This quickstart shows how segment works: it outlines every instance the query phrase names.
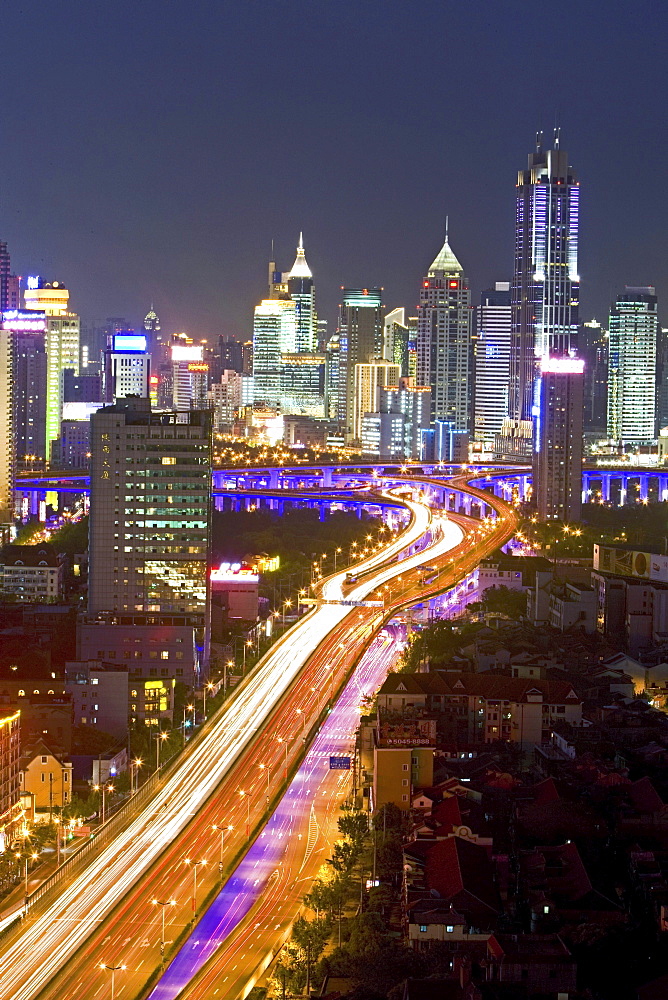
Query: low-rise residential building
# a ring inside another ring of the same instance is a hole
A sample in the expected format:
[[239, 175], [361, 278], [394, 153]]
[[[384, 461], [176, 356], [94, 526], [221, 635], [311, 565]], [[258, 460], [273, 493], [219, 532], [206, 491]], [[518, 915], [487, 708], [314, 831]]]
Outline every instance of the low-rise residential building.
[[566, 582], [561, 584], [553, 583], [550, 589], [549, 600], [549, 625], [561, 632], [576, 628], [580, 629], [589, 634], [593, 634], [596, 630], [597, 607], [596, 594], [593, 587], [585, 585]]
[[392, 802], [404, 811], [410, 810], [414, 789], [431, 785], [433, 781], [433, 765], [435, 738], [435, 720], [425, 720], [413, 721], [402, 724], [383, 721], [379, 712], [378, 721], [373, 733], [373, 770], [372, 807], [375, 811]]
[[2, 551], [0, 570], [0, 594], [4, 600], [12, 600], [32, 603], [37, 602], [50, 603], [57, 602], [63, 596], [64, 574], [64, 557], [58, 554], [53, 546], [48, 544], [39, 545], [6, 545]]
[[517, 984], [527, 991], [526, 996], [567, 997], [575, 992], [577, 985], [577, 963], [559, 935], [555, 934], [504, 934], [496, 932], [488, 938], [487, 947], [486, 978], [488, 982]]
[[378, 694], [378, 709], [410, 715], [418, 708], [446, 716], [456, 738], [464, 742], [491, 742], [505, 740], [527, 746], [550, 741], [551, 726], [559, 720], [564, 720], [575, 726], [581, 725], [582, 703], [571, 683], [567, 681], [516, 678], [485, 673], [480, 674], [433, 671], [422, 674], [389, 674]]
[[19, 767], [20, 741], [20, 711], [5, 712], [0, 710], [0, 852], [7, 850], [18, 831], [22, 814], [20, 796]]
[[51, 818], [55, 810], [61, 811], [72, 799], [72, 763], [61, 756], [52, 752], [43, 740], [39, 740], [23, 748], [20, 759], [19, 770], [20, 792], [31, 796], [35, 813], [47, 812]]

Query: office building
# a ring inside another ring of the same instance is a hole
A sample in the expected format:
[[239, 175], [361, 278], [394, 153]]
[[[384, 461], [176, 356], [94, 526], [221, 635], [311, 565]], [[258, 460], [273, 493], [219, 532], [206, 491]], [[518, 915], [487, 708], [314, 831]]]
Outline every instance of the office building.
[[315, 290], [312, 273], [305, 258], [302, 232], [300, 235], [295, 262], [290, 272], [283, 277], [287, 279], [287, 294], [295, 304], [295, 353], [301, 353], [315, 352], [317, 348], [317, 318], [315, 304]]
[[[147, 339], [147, 349], [150, 356], [157, 371], [160, 364], [167, 360], [166, 349], [167, 336], [161, 332], [161, 327], [160, 320], [155, 310], [152, 302], [151, 306], [143, 321], [142, 327]], [[126, 324], [117, 331], [128, 329], [128, 324]]]
[[646, 444], [655, 438], [657, 339], [658, 332], [657, 299], [654, 286], [633, 287], [628, 286], [617, 298], [610, 312], [609, 330], [608, 417], [608, 437], [623, 446]]
[[208, 602], [207, 562], [210, 528], [211, 417], [209, 411], [187, 410], [181, 412], [153, 413], [148, 400], [129, 398], [99, 410], [91, 416], [91, 498], [89, 544], [89, 612], [161, 612], [199, 616], [204, 626]]
[[365, 363], [356, 364], [354, 374], [354, 402], [352, 440], [356, 442], [361, 441], [362, 419], [365, 414], [377, 412], [379, 408], [379, 391], [382, 387], [391, 386], [398, 386], [401, 373], [399, 365], [378, 359]]
[[578, 342], [578, 355], [585, 361], [584, 380], [584, 430], [590, 432], [598, 432], [602, 437], [606, 435], [607, 421], [608, 366], [608, 351], [609, 341], [608, 332], [595, 319], [581, 325]]
[[472, 397], [472, 343], [470, 290], [462, 267], [450, 247], [447, 232], [445, 242], [423, 278], [420, 294], [417, 336], [417, 383], [431, 388], [432, 420], [446, 420], [462, 431], [469, 431]]
[[135, 334], [131, 329], [111, 335], [105, 357], [105, 402], [110, 403], [128, 396], [149, 397], [150, 359], [147, 334]]
[[63, 371], [67, 368], [79, 374], [80, 326], [79, 316], [69, 310], [69, 291], [60, 281], [46, 282], [37, 277], [29, 277], [24, 294], [26, 309], [40, 311], [46, 314], [47, 387], [46, 402], [46, 442], [47, 460], [51, 457], [52, 442], [59, 437], [63, 398]]
[[386, 314], [384, 323], [383, 344], [383, 355], [384, 359], [400, 366], [402, 376], [409, 376], [409, 329], [406, 321], [405, 308], [401, 307], [392, 310]]
[[431, 410], [430, 402], [431, 390], [427, 387], [412, 386], [408, 378], [401, 377], [397, 386], [382, 387], [378, 391], [378, 411], [365, 414], [362, 418], [361, 440], [363, 454], [374, 458], [389, 459], [423, 459], [423, 449], [424, 433], [430, 428]]
[[[73, 469], [88, 470], [90, 462], [90, 412], [84, 417], [77, 419], [64, 418], [61, 422], [61, 432], [60, 437], [54, 444], [52, 451], [52, 464], [64, 469]], [[71, 404], [64, 404], [64, 411]]]
[[334, 333], [327, 343], [325, 354], [325, 417], [330, 420], [337, 420], [339, 411], [340, 358], [340, 350], [339, 335]]
[[354, 436], [355, 390], [355, 367], [382, 356], [383, 342], [384, 308], [382, 301], [383, 288], [364, 288], [360, 289], [342, 288], [342, 301], [339, 308], [338, 343], [339, 347], [338, 412], [337, 417], [343, 425], [346, 440], [351, 441]]
[[509, 399], [509, 420], [504, 430], [507, 454], [513, 451], [513, 437], [517, 440], [517, 455], [526, 455], [526, 442], [531, 439], [531, 425], [538, 374], [537, 359], [544, 357], [567, 357], [575, 347], [578, 327], [579, 279], [578, 264], [579, 188], [577, 179], [568, 162], [568, 155], [560, 146], [559, 130], [555, 130], [553, 149], [544, 150], [542, 132], [537, 135], [536, 151], [528, 156], [528, 169], [519, 171], [517, 183], [515, 261], [512, 289], [512, 316]]
[[579, 521], [581, 508], [584, 361], [571, 357], [544, 357], [541, 362], [536, 405], [534, 410], [533, 497], [541, 520], [556, 518], [565, 521]]
[[218, 340], [217, 356], [220, 369], [220, 373], [215, 381], [219, 381], [220, 375], [225, 371], [231, 371], [240, 374], [244, 373], [243, 352], [243, 347], [242, 343], [234, 339], [221, 336]]
[[199, 409], [206, 408], [208, 404], [207, 396], [209, 373], [209, 364], [203, 360], [203, 347], [184, 340], [172, 346], [170, 350], [171, 356], [172, 382], [172, 406], [177, 410]]
[[282, 353], [281, 358], [281, 386], [280, 405], [283, 413], [300, 415], [301, 414], [321, 418], [325, 417], [325, 355], [312, 352], [306, 353]]
[[296, 303], [290, 299], [268, 299], [262, 301], [254, 310], [253, 343], [253, 358], [254, 398], [256, 403], [275, 406], [280, 405], [281, 381], [281, 355], [287, 353], [296, 353]]
[[511, 320], [511, 295], [509, 282], [496, 282], [494, 288], [482, 292], [480, 304], [477, 309], [474, 355], [474, 420], [473, 435], [476, 440], [492, 447], [496, 435], [501, 433], [503, 423], [508, 414], [508, 389], [510, 358]]
[[96, 403], [101, 406], [104, 402], [104, 379], [102, 374], [77, 374], [71, 369], [64, 369], [63, 374], [63, 403], [64, 409], [68, 403]]
[[2, 328], [12, 334], [13, 394], [13, 418], [15, 455], [18, 460], [46, 459], [46, 402], [47, 382], [46, 317], [44, 313], [13, 309], [2, 314]]

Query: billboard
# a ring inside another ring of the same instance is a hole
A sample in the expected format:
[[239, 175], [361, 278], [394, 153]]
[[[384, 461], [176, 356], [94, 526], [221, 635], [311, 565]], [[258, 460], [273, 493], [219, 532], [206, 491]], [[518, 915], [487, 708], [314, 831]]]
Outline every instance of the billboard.
[[14, 309], [2, 313], [2, 328], [9, 331], [27, 333], [44, 332], [46, 329], [46, 315], [42, 312], [31, 310], [20, 310]]
[[201, 362], [203, 355], [203, 347], [194, 345], [190, 346], [186, 346], [176, 345], [171, 348], [171, 357], [173, 362], [183, 361], [190, 362]]
[[113, 348], [114, 352], [123, 352], [146, 353], [147, 349], [147, 339], [146, 335], [123, 333], [113, 335]]

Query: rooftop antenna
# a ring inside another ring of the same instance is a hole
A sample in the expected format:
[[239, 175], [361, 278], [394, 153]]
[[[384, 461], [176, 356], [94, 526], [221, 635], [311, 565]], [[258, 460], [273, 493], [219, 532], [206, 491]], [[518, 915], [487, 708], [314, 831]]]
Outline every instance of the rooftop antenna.
[[448, 242], [449, 238], [449, 217], [450, 216], [446, 215], [445, 224], [445, 241]]
[[536, 153], [541, 154], [543, 145], [543, 131], [539, 129], [536, 133]]
[[555, 116], [554, 139], [554, 148], [558, 150], [560, 143], [560, 127], [558, 124], [558, 111], [555, 110]]
[[272, 237], [271, 244], [271, 258], [269, 258], [273, 261], [275, 260], [274, 253], [274, 240]]

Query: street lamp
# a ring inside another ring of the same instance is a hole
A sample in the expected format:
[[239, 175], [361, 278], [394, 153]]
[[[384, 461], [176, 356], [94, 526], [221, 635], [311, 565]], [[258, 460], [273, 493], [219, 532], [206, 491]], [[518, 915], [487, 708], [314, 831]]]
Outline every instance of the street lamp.
[[106, 803], [105, 792], [114, 792], [114, 785], [109, 785], [103, 784], [102, 786], [98, 785], [94, 785], [93, 787], [95, 791], [102, 791], [102, 826], [105, 822], [106, 812]]
[[305, 728], [306, 714], [304, 710], [300, 708], [297, 708], [295, 713], [302, 716], [302, 735], [304, 734], [305, 730]]
[[160, 765], [160, 741], [164, 742], [168, 738], [168, 734], [165, 732], [160, 732], [153, 737], [156, 741], [156, 771], [159, 771]]
[[252, 646], [252, 641], [248, 640], [244, 645], [243, 650], [243, 671], [244, 677], [246, 670], [246, 652], [247, 648]]
[[246, 835], [247, 839], [251, 838], [250, 837], [250, 793], [240, 789], [239, 793], [242, 799], [245, 797], [247, 805], [247, 812]]
[[206, 859], [201, 859], [197, 861], [193, 861], [189, 859], [185, 859], [185, 864], [191, 866], [193, 870], [193, 921], [196, 917], [197, 899], [197, 870], [199, 866], [204, 866], [208, 863]]
[[138, 769], [142, 766], [143, 762], [142, 758], [135, 758], [130, 764], [131, 788], [131, 794], [134, 794], [137, 789], [138, 791]]
[[267, 784], [266, 794], [266, 798], [267, 806], [269, 806], [270, 794], [270, 769], [269, 764], [261, 763], [258, 765], [261, 770], [266, 772]]
[[203, 712], [205, 720], [206, 718], [206, 691], [213, 692], [216, 686], [211, 682], [207, 682], [203, 688]]
[[337, 555], [341, 553], [342, 550], [341, 547], [337, 547], [334, 551], [334, 571], [336, 574], [337, 568]]
[[276, 741], [280, 744], [283, 744], [284, 748], [285, 755], [284, 768], [284, 777], [287, 781], [288, 773], [288, 749], [289, 739], [278, 736]]
[[224, 678], [223, 685], [224, 695], [226, 695], [228, 684], [228, 671], [232, 670], [234, 666], [234, 660], [228, 660], [224, 668]]
[[105, 969], [111, 971], [111, 1000], [114, 1000], [115, 996], [115, 973], [118, 971], [123, 971], [127, 968], [125, 964], [112, 966], [100, 962], [99, 967], [102, 971]]
[[162, 901], [154, 898], [152, 901], [152, 905], [158, 905], [161, 910], [161, 933], [160, 948], [161, 960], [164, 955], [165, 941], [165, 908], [168, 906], [172, 906], [176, 905], [176, 899], [170, 899]]
[[285, 611], [292, 605], [292, 601], [290, 599], [286, 599], [283, 606], [282, 618], [282, 622], [283, 628], [285, 625]]
[[194, 703], [187, 706], [187, 710], [192, 712], [192, 725], [193, 733], [196, 726], [196, 709]]
[[220, 848], [219, 871], [221, 875], [223, 872], [224, 841], [225, 831], [232, 832], [234, 828], [230, 824], [226, 827], [218, 824], [212, 824], [212, 831], [220, 831], [221, 836], [220, 843]]

